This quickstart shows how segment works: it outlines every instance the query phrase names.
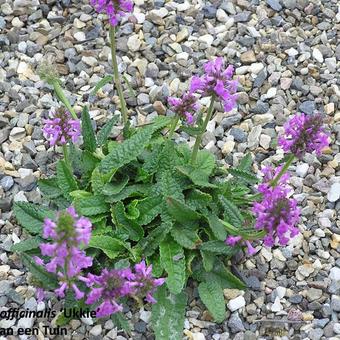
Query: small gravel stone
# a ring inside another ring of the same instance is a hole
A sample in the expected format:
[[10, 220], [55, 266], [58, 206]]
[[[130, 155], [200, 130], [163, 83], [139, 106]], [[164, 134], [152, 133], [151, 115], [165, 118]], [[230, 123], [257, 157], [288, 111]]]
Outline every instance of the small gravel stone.
[[335, 202], [340, 199], [340, 183], [334, 183], [330, 188], [329, 193], [328, 191], [327, 197], [328, 201], [333, 202]]
[[245, 306], [246, 303], [244, 298], [243, 296], [239, 296], [234, 299], [230, 300], [227, 305], [229, 310], [233, 312]]

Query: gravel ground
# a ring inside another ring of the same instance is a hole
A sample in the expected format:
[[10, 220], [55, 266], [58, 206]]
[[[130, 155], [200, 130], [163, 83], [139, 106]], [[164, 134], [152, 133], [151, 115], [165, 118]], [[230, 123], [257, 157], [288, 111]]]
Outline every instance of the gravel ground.
[[[134, 13], [122, 25], [118, 39], [119, 67], [136, 91], [136, 98], [126, 86], [125, 91], [133, 124], [140, 124], [158, 115], [166, 114], [165, 97], [178, 94], [186, 89], [190, 78], [208, 58], [221, 55], [234, 65], [240, 82], [238, 109], [226, 114], [219, 111], [204, 136], [202, 144], [229, 165], [236, 164], [244, 153], [250, 151], [255, 161], [254, 170], [270, 162], [277, 164], [283, 153], [275, 148], [275, 140], [288, 116], [297, 111], [311, 113], [317, 110], [327, 114], [332, 146], [318, 159], [309, 155], [292, 167], [291, 183], [295, 188], [294, 196], [302, 206], [301, 233], [287, 248], [258, 248], [258, 254], [248, 259], [241, 254], [234, 259], [233, 270], [243, 277], [249, 287], [247, 291], [224, 290], [228, 306], [227, 319], [223, 324], [214, 324], [198, 299], [197, 288], [189, 289], [190, 303], [186, 317], [184, 335], [186, 339], [203, 340], [249, 339], [273, 338], [274, 334], [260, 319], [297, 319], [305, 322], [290, 325], [282, 339], [340, 339], [340, 165], [340, 81], [339, 77], [340, 65], [340, 7], [337, 0], [232, 0], [175, 0], [135, 0]], [[9, 251], [12, 244], [26, 237], [12, 219], [12, 204], [16, 201], [42, 202], [36, 179], [52, 173], [58, 150], [50, 149], [42, 137], [41, 122], [50, 108], [58, 105], [49, 86], [43, 83], [36, 74], [36, 68], [42, 60], [53, 56], [72, 103], [80, 110], [82, 105], [88, 102], [94, 120], [99, 127], [113, 115], [118, 98], [111, 85], [106, 85], [95, 99], [88, 94], [99, 79], [112, 71], [107, 60], [110, 54], [103, 18], [96, 14], [86, 0], [0, 0], [0, 280], [0, 311], [13, 307], [41, 310], [52, 306], [58, 310], [61, 303], [52, 297], [47, 303], [36, 303], [34, 290], [18, 256]], [[71, 321], [67, 336], [49, 336], [44, 338], [87, 339], [124, 339], [129, 338], [109, 320], [93, 320]], [[153, 339], [150, 330], [150, 313], [147, 305], [145, 310], [126, 309], [133, 331], [132, 339]], [[12, 321], [0, 320], [0, 327], [41, 327], [52, 320], [21, 319]], [[189, 141], [187, 134], [179, 133], [176, 141]], [[121, 127], [115, 127], [113, 137], [118, 135]], [[19, 339], [37, 339], [21, 335]], [[42, 331], [37, 338], [44, 339]]]

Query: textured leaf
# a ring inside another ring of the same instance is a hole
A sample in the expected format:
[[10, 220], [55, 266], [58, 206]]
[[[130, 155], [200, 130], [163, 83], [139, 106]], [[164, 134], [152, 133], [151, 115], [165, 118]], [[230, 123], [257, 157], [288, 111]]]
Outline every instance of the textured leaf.
[[202, 301], [208, 309], [211, 314], [215, 320], [215, 321], [219, 323], [224, 321], [226, 314], [224, 298], [223, 291], [219, 284], [213, 281], [203, 282], [199, 284], [198, 289], [199, 295]]
[[66, 164], [64, 160], [60, 160], [57, 164], [56, 173], [57, 171], [57, 179], [58, 185], [61, 190], [63, 194], [66, 198], [69, 198], [69, 193], [78, 189], [78, 186], [76, 181], [67, 164]]
[[184, 224], [188, 221], [196, 221], [200, 219], [200, 215], [195, 211], [188, 206], [172, 197], [168, 197], [167, 200], [167, 209], [170, 215], [177, 221]]
[[38, 183], [39, 189], [43, 194], [45, 196], [51, 199], [61, 196], [62, 196], [63, 193], [62, 192], [58, 185], [57, 178], [55, 177], [51, 177], [47, 179], [40, 179]]
[[22, 227], [32, 234], [40, 234], [42, 231], [43, 222], [46, 217], [52, 219], [55, 217], [55, 213], [51, 210], [35, 204], [24, 202], [14, 202], [14, 213], [17, 220]]
[[161, 201], [159, 197], [149, 197], [145, 199], [140, 201], [139, 200], [138, 206], [137, 206], [140, 213], [140, 218], [139, 216], [138, 222], [140, 225], [144, 225], [148, 224], [161, 213], [163, 208], [163, 204], [162, 199]]
[[124, 177], [118, 181], [105, 184], [104, 188], [103, 189], [103, 193], [106, 195], [115, 195], [120, 193], [128, 183], [129, 182], [129, 178], [130, 177], [126, 176]]
[[171, 229], [173, 225], [172, 222], [163, 222], [158, 226], [154, 229], [152, 231], [148, 232], [148, 235], [141, 240], [139, 244], [142, 249], [145, 256], [151, 256], [155, 251], [158, 247], [159, 245], [165, 238]]
[[91, 196], [85, 198], [79, 199], [75, 201], [75, 206], [77, 211], [80, 215], [91, 216], [103, 213], [108, 212], [110, 208], [108, 204], [105, 201], [103, 196]]
[[216, 186], [209, 182], [209, 177], [214, 169], [215, 167], [215, 158], [211, 153], [206, 150], [199, 151], [195, 165], [178, 166], [177, 169], [186, 176], [189, 177], [192, 182], [197, 185], [203, 187], [210, 187], [215, 188]]
[[89, 243], [89, 247], [96, 248], [101, 250], [111, 259], [113, 259], [120, 255], [125, 249], [126, 245], [120, 240], [104, 235], [99, 235], [97, 236], [92, 236]]
[[227, 235], [226, 229], [225, 227], [216, 215], [211, 214], [211, 215], [208, 216], [208, 220], [209, 226], [212, 231], [214, 235], [218, 240], [223, 241], [226, 239]]
[[225, 217], [229, 222], [235, 226], [242, 226], [244, 219], [240, 211], [236, 205], [232, 202], [220, 194], [219, 199], [225, 211]]
[[21, 257], [22, 261], [25, 267], [30, 271], [34, 278], [38, 280], [40, 284], [42, 284], [45, 289], [47, 289], [52, 290], [57, 288], [58, 284], [56, 276], [46, 271], [46, 269], [42, 266], [37, 265], [31, 256], [28, 255], [22, 252]]
[[131, 327], [126, 317], [123, 313], [119, 312], [111, 315], [111, 318], [115, 326], [117, 326], [119, 330], [120, 329], [124, 330], [127, 334], [131, 336]]
[[96, 195], [101, 194], [105, 185], [105, 181], [104, 177], [100, 172], [99, 168], [97, 166], [93, 171], [91, 177], [91, 182], [92, 190]]
[[222, 254], [230, 256], [232, 256], [237, 250], [236, 251], [234, 247], [227, 246], [223, 241], [212, 240], [214, 241], [208, 241], [201, 244], [200, 249], [204, 251], [207, 251], [218, 254]]
[[252, 158], [250, 153], [248, 153], [242, 158], [237, 168], [238, 170], [245, 171], [250, 171], [251, 169], [252, 162]]
[[187, 194], [186, 202], [188, 206], [195, 210], [205, 210], [207, 206], [208, 206], [212, 199], [211, 195], [201, 191], [197, 189], [192, 189], [194, 190], [190, 191], [188, 195]]
[[113, 127], [118, 120], [118, 116], [115, 116], [111, 119], [102, 127], [101, 128], [97, 135], [97, 146], [100, 147], [106, 142], [111, 132]]
[[247, 183], [254, 184], [258, 182], [258, 178], [253, 174], [249, 172], [235, 168], [236, 169], [228, 169], [228, 172], [233, 175], [233, 176], [245, 181]]
[[86, 150], [90, 152], [94, 152], [97, 144], [95, 135], [91, 120], [87, 106], [86, 105], [83, 109], [82, 114], [82, 133], [84, 144], [85, 151]]
[[183, 181], [171, 171], [169, 170], [167, 171], [163, 171], [159, 176], [158, 181], [156, 187], [156, 191], [157, 189], [158, 193], [155, 192], [154, 195], [157, 196], [157, 194], [163, 196], [163, 198], [172, 197], [178, 200], [179, 201], [184, 201], [184, 196], [182, 192], [185, 188], [184, 189]]
[[246, 286], [240, 279], [230, 272], [230, 270], [226, 268], [222, 261], [215, 259], [214, 267], [211, 271], [207, 272], [202, 268], [204, 267], [198, 268], [194, 268], [193, 275], [196, 280], [208, 282], [212, 281], [218, 283], [222, 289], [228, 288], [233, 289], [245, 289]]
[[210, 272], [213, 268], [214, 263], [216, 254], [215, 256], [213, 253], [206, 251], [200, 250], [201, 255], [204, 269], [208, 272]]
[[186, 279], [185, 266], [185, 258], [183, 248], [179, 245], [172, 239], [169, 237], [161, 242], [160, 247], [160, 258], [162, 266], [168, 274], [166, 281], [167, 286], [172, 294], [177, 294], [181, 292], [184, 287]]
[[136, 222], [134, 220], [130, 220], [128, 219], [125, 211], [124, 204], [121, 202], [117, 202], [112, 208], [111, 210], [114, 223], [116, 225], [117, 229], [122, 228], [128, 233], [130, 239], [135, 241], [139, 241], [143, 236], [144, 235], [144, 231], [142, 227]]
[[180, 245], [185, 248], [190, 249], [195, 249], [201, 242], [197, 234], [197, 226], [194, 225], [196, 224], [190, 224], [186, 223], [185, 225], [176, 224], [171, 230], [171, 234], [175, 241]]
[[70, 192], [69, 196], [70, 195], [73, 199], [80, 199], [92, 196], [92, 193], [84, 190], [77, 190]]
[[119, 144], [101, 161], [100, 166], [102, 172], [106, 173], [110, 171], [114, 168], [117, 169], [137, 158], [143, 151], [144, 147], [150, 142], [153, 133], [159, 128], [165, 126], [163, 120], [163, 123], [153, 124], [144, 128], [137, 130], [139, 131], [130, 138]]
[[157, 291], [154, 296], [158, 303], [152, 305], [152, 324], [155, 334], [157, 340], [179, 340], [183, 338], [183, 334], [185, 314], [185, 309], [187, 301], [187, 295], [183, 292], [176, 295], [168, 294], [166, 287], [164, 286], [159, 287]]
[[18, 243], [12, 245], [11, 250], [13, 252], [25, 252], [31, 250], [37, 249], [42, 242], [43, 241], [41, 237], [37, 236], [32, 238], [24, 240]]
[[117, 194], [108, 196], [106, 197], [106, 201], [109, 202], [114, 203], [125, 199], [129, 197], [141, 196], [144, 195], [148, 194], [150, 186], [149, 184], [135, 184], [126, 187], [122, 189], [122, 191]]
[[91, 95], [95, 96], [97, 92], [107, 84], [113, 82], [113, 76], [109, 75], [107, 75], [99, 81], [91, 92]]

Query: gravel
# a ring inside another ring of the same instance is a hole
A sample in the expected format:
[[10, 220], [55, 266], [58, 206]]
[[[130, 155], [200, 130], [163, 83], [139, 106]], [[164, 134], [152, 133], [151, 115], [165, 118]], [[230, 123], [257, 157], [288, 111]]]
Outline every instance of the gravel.
[[[117, 40], [120, 71], [125, 74], [137, 96], [133, 96], [124, 82], [124, 93], [130, 108], [131, 123], [135, 125], [149, 121], [158, 114], [169, 114], [166, 104], [166, 96], [175, 96], [186, 90], [190, 77], [200, 71], [202, 63], [213, 56], [222, 56], [234, 65], [239, 82], [239, 101], [237, 110], [224, 114], [220, 105], [216, 105], [217, 112], [203, 141], [206, 148], [214, 152], [223, 164], [236, 165], [244, 154], [250, 152], [254, 160], [254, 172], [270, 162], [277, 165], [282, 158], [282, 151], [276, 148], [275, 141], [288, 117], [295, 112], [323, 112], [327, 117], [331, 146], [321, 157], [308, 155], [291, 166], [291, 182], [295, 188], [294, 196], [302, 208], [300, 234], [286, 248], [274, 249], [262, 248], [254, 257], [236, 256], [233, 260], [233, 269], [247, 284], [249, 289], [244, 291], [224, 290], [228, 319], [222, 324], [214, 324], [192, 287], [188, 287], [189, 303], [186, 314], [184, 335], [186, 339], [256, 339], [269, 334], [265, 323], [255, 320], [284, 318], [294, 314], [307, 322], [289, 327], [288, 338], [328, 339], [340, 333], [339, 319], [340, 305], [340, 114], [339, 110], [340, 94], [338, 75], [340, 68], [340, 50], [336, 33], [340, 28], [340, 11], [337, 1], [276, 0], [194, 1], [155, 1], [153, 5], [144, 0], [135, 0], [135, 12], [123, 21]], [[14, 222], [12, 207], [13, 201], [26, 201], [44, 204], [36, 184], [40, 177], [54, 174], [55, 163], [61, 150], [50, 148], [42, 136], [41, 125], [49, 110], [57, 104], [50, 87], [39, 80], [36, 69], [42, 59], [54, 56], [66, 92], [78, 112], [86, 103], [98, 128], [115, 114], [118, 97], [111, 84], [106, 85], [96, 98], [88, 95], [97, 82], [112, 71], [107, 59], [110, 54], [104, 22], [92, 9], [87, 0], [75, 1], [0, 0], [0, 185], [0, 308], [60, 308], [60, 303], [52, 295], [48, 303], [36, 304], [34, 289], [18, 255], [10, 252], [11, 244], [27, 237]], [[82, 339], [128, 339], [128, 335], [105, 319], [71, 321], [67, 338]], [[144, 309], [128, 308], [125, 313], [132, 330], [131, 339], [151, 339], [150, 305]], [[40, 320], [22, 319], [0, 324], [5, 327], [38, 327]], [[192, 144], [194, 139], [178, 131], [176, 141], [187, 141]], [[111, 134], [118, 136], [120, 125]], [[52, 320], [43, 320], [44, 325], [50, 324]]]

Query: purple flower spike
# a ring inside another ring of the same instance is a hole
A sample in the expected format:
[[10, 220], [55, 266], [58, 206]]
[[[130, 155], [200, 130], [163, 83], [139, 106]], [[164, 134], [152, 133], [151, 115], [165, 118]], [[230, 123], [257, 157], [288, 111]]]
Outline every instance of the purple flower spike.
[[50, 112], [51, 119], [44, 120], [43, 135], [44, 133], [45, 138], [49, 141], [51, 146], [58, 145], [63, 145], [71, 140], [74, 144], [78, 139], [81, 133], [80, 122], [79, 120], [72, 119], [70, 112], [60, 109], [56, 112]]
[[311, 153], [315, 151], [317, 155], [321, 154], [323, 149], [330, 145], [329, 144], [328, 135], [324, 132], [323, 123], [323, 117], [321, 114], [307, 115], [303, 113], [298, 115], [296, 115], [287, 122], [285, 126], [285, 134], [279, 138], [279, 144], [285, 152], [290, 152], [300, 159], [303, 157], [306, 152]]
[[35, 263], [44, 267], [49, 272], [57, 274], [59, 281], [59, 288], [55, 290], [56, 295], [64, 298], [66, 289], [71, 289], [75, 292], [75, 296], [78, 300], [84, 297], [84, 293], [80, 291], [75, 282], [79, 280], [84, 281], [84, 279], [81, 275], [81, 270], [92, 266], [92, 258], [87, 256], [84, 250], [80, 250], [79, 246], [88, 244], [91, 234], [92, 225], [90, 221], [84, 217], [79, 217], [72, 206], [65, 211], [59, 213], [55, 222], [50, 219], [46, 218], [43, 227], [43, 237], [47, 239], [51, 238], [54, 243], [44, 243], [40, 244], [40, 248], [42, 255], [51, 257], [50, 261], [46, 263], [40, 258], [36, 256], [34, 258]]
[[234, 246], [238, 244], [246, 245], [247, 247], [247, 251], [248, 255], [253, 255], [256, 253], [256, 249], [252, 246], [249, 240], [245, 240], [240, 236], [228, 236], [226, 240], [225, 241], [226, 244], [230, 246]]
[[135, 279], [130, 269], [123, 269], [115, 270], [117, 269], [110, 270], [104, 269], [100, 276], [89, 274], [87, 285], [93, 288], [92, 289], [87, 298], [86, 303], [91, 304], [101, 302], [96, 312], [97, 317], [104, 317], [122, 311], [123, 307], [117, 302], [120, 298], [132, 294], [137, 283], [129, 280]]
[[166, 279], [162, 278], [156, 279], [152, 277], [152, 265], [147, 266], [144, 260], [135, 265], [135, 279], [138, 283], [136, 295], [144, 297], [146, 301], [153, 304], [157, 302], [153, 297], [154, 292], [156, 291], [157, 287], [163, 285]]
[[183, 94], [181, 98], [168, 97], [168, 103], [173, 107], [173, 111], [181, 117], [185, 118], [188, 125], [189, 124], [190, 125], [194, 123], [194, 115], [199, 108], [199, 104], [197, 102], [197, 98], [192, 92], [188, 92], [188, 93]]
[[133, 2], [130, 0], [90, 0], [90, 3], [95, 9], [98, 13], [106, 13], [109, 19], [110, 24], [113, 26], [117, 26], [122, 17], [123, 17], [127, 14], [125, 13], [131, 13], [133, 10]]
[[205, 96], [210, 96], [214, 95], [218, 97], [222, 102], [224, 106], [225, 111], [229, 111], [233, 109], [236, 105], [237, 95], [235, 94], [237, 89], [237, 81], [231, 79], [234, 72], [234, 68], [231, 64], [226, 68], [224, 68], [224, 61], [222, 57], [217, 57], [214, 61], [210, 61], [203, 65], [205, 73], [202, 77], [194, 76], [191, 81], [190, 88], [191, 93], [197, 92], [201, 92]]
[[[281, 178], [278, 184], [274, 187], [271, 186], [270, 182], [264, 182], [258, 186], [258, 190], [262, 193], [263, 197], [261, 202], [255, 202], [253, 206], [253, 212], [256, 217], [256, 221], [255, 228], [258, 230], [264, 230], [268, 233], [264, 238], [264, 244], [269, 247], [272, 247], [276, 241], [282, 246], [287, 245], [289, 239], [294, 237], [300, 232], [296, 226], [299, 220], [300, 215], [300, 211], [297, 205], [297, 201], [289, 197], [291, 190], [285, 183], [286, 178]], [[270, 169], [272, 174], [269, 176], [270, 168], [266, 167], [264, 173], [266, 179], [271, 180], [279, 170]]]

